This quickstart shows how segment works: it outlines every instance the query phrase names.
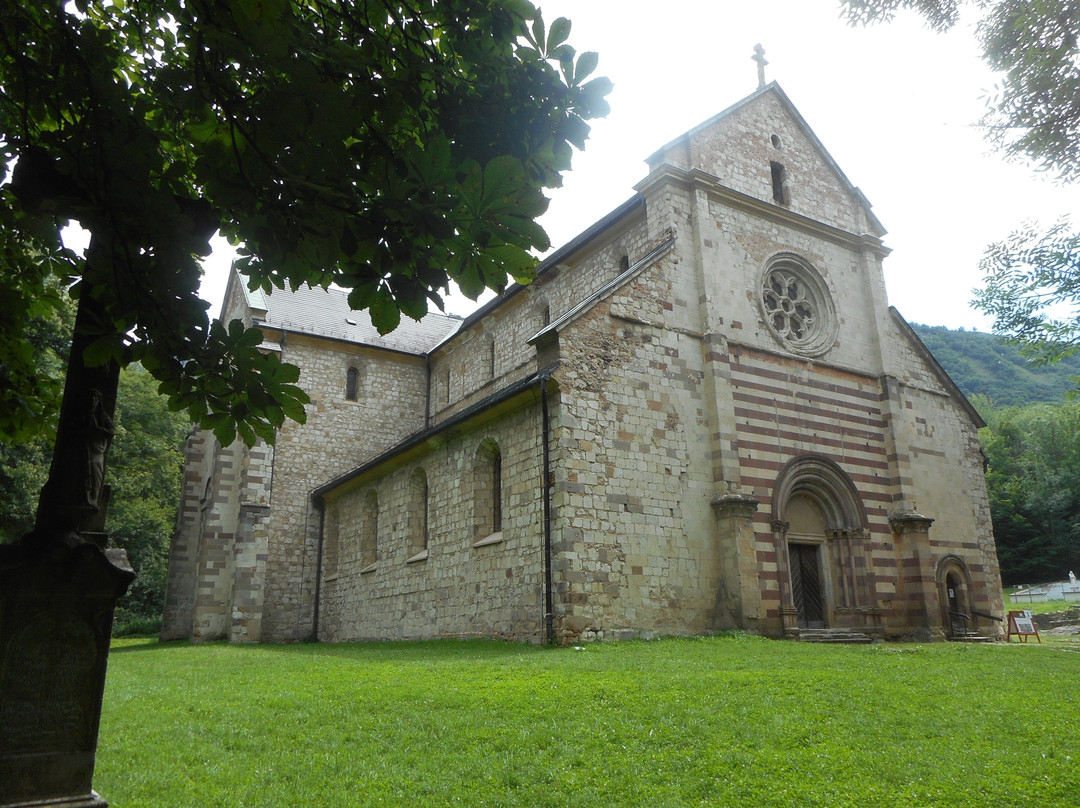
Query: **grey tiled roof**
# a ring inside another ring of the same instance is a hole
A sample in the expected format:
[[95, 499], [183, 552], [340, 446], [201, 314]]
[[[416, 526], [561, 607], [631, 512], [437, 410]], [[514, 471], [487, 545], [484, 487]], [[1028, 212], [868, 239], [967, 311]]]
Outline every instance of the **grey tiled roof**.
[[346, 291], [334, 288], [326, 290], [304, 286], [295, 292], [276, 290], [259, 301], [249, 299], [254, 308], [263, 303], [266, 308], [266, 316], [260, 322], [268, 326], [420, 355], [427, 353], [459, 328], [462, 320], [437, 313], [430, 313], [418, 322], [403, 315], [397, 330], [382, 336], [372, 324], [367, 311], [353, 312], [348, 305]]

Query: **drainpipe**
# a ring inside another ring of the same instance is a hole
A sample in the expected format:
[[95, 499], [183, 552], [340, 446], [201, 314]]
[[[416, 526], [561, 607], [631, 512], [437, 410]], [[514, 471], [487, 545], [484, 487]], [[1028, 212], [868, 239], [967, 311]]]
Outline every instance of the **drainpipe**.
[[312, 496], [313, 504], [318, 508], [319, 516], [317, 562], [315, 585], [312, 636], [315, 641], [319, 641], [319, 625], [321, 590], [321, 581], [323, 561], [325, 515], [325, 505], [322, 497]]
[[552, 570], [551, 514], [550, 473], [550, 451], [549, 447], [550, 425], [547, 384], [549, 377], [545, 374], [541, 379], [542, 427], [542, 481], [544, 524], [544, 590], [545, 594], [544, 613], [544, 640], [549, 643], [554, 640], [553, 617]]
[[430, 428], [431, 396], [431, 362], [430, 353], [425, 353], [426, 379], [425, 410], [425, 416], [424, 429]]

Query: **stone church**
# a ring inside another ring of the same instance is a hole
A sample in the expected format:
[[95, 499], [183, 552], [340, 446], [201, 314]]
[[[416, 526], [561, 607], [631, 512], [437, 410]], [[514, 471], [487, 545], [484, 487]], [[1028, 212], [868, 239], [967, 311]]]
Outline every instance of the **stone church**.
[[301, 368], [300, 383], [311, 397], [306, 425], [281, 428], [275, 446], [218, 445], [211, 433], [195, 430], [188, 441], [182, 509], [171, 549], [163, 637], [281, 642], [484, 636], [560, 642], [743, 630], [773, 636], [943, 637], [976, 633], [996, 637], [1003, 604], [977, 432], [981, 419], [885, 296], [883, 226], [777, 84], [771, 83], [656, 151], [632, 198], [541, 262], [534, 284], [511, 287], [464, 320], [434, 314], [382, 337], [339, 291], [250, 292], [234, 273], [222, 314], [262, 328], [265, 348]]

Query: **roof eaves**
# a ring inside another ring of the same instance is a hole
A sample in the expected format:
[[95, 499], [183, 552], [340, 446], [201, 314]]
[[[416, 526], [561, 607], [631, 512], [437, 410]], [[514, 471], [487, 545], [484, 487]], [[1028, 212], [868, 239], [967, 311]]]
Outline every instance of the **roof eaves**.
[[929, 349], [894, 306], [890, 306], [889, 311], [905, 336], [912, 342], [922, 357], [928, 362], [939, 377], [953, 398], [956, 398], [978, 429], [987, 425], [974, 407], [937, 360]]

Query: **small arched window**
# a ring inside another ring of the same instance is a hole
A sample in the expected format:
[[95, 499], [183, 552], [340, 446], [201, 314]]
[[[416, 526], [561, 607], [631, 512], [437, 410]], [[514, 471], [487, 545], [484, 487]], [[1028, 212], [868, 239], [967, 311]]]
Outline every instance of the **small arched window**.
[[486, 538], [500, 532], [503, 527], [502, 497], [503, 493], [501, 452], [498, 444], [493, 438], [487, 438], [479, 446], [474, 459], [473, 480], [474, 512], [474, 538], [482, 542]]
[[345, 399], [351, 401], [356, 401], [358, 398], [359, 372], [357, 368], [353, 367], [349, 367], [346, 376], [346, 380]]
[[629, 256], [625, 254], [620, 257], [619, 263], [619, 275], [625, 272], [630, 268]]
[[486, 380], [489, 381], [495, 378], [495, 345], [493, 337], [488, 337], [483, 345], [483, 371], [486, 375]]

